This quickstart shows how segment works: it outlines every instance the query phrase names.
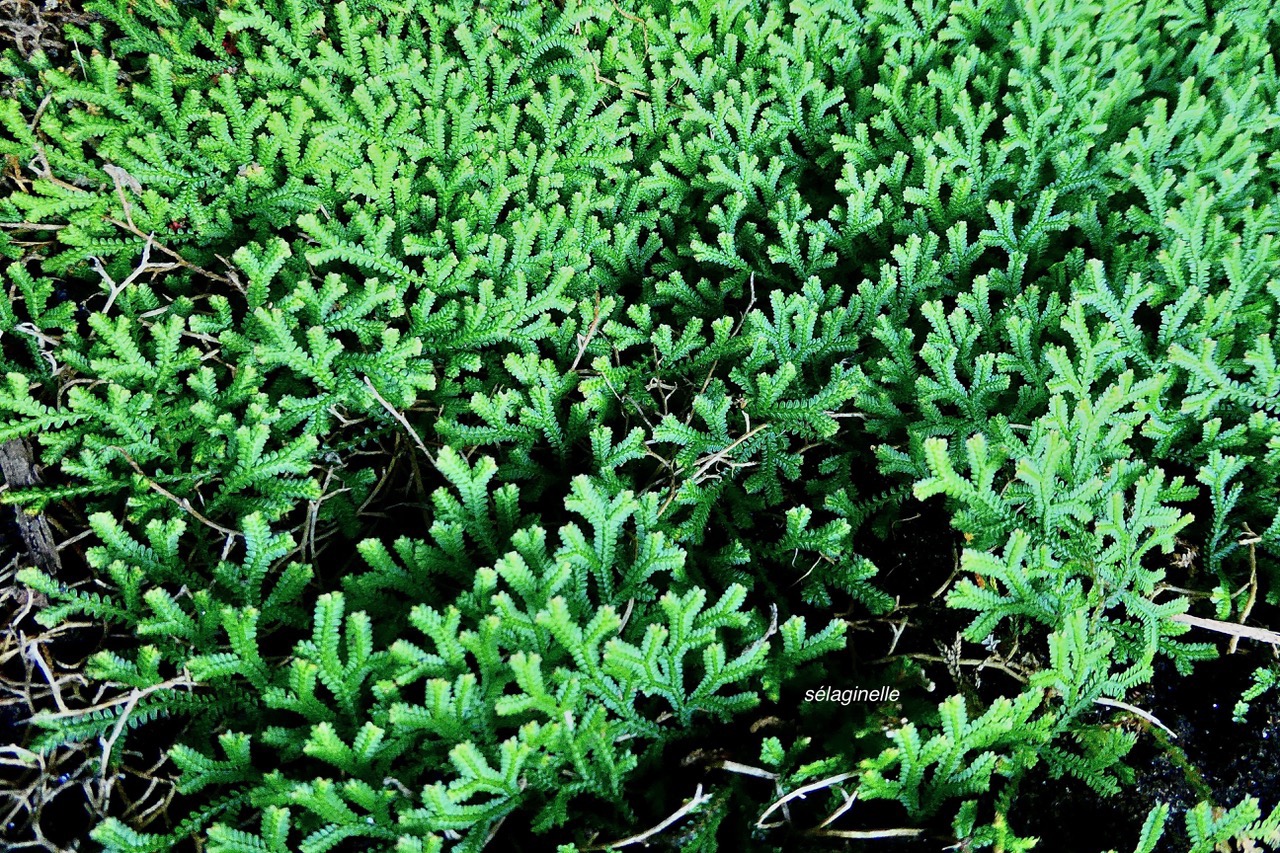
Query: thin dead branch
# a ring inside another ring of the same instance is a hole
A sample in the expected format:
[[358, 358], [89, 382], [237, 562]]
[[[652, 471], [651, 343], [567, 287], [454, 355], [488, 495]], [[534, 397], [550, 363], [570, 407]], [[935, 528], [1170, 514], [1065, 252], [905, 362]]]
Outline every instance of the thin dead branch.
[[[1248, 597], [1239, 617], [1239, 622], [1242, 626], [1248, 619], [1256, 603], [1258, 591], [1257, 561], [1256, 548], [1257, 544], [1263, 540], [1245, 524], [1243, 528], [1246, 536], [1241, 539], [1239, 544], [1246, 545], [1249, 550], [1250, 576]], [[1240, 636], [1233, 636], [1228, 645], [1228, 654], [1234, 654], [1237, 650]]]
[[367, 375], [363, 380], [370, 393], [379, 404], [405, 429], [418, 448], [434, 467], [436, 461], [425, 443], [403, 414], [390, 404], [376, 389]]
[[1094, 700], [1096, 704], [1125, 710], [1161, 728], [1172, 737], [1178, 737], [1170, 728], [1149, 712], [1123, 701], [1111, 699], [1106, 697], [1099, 697]]
[[916, 837], [923, 834], [923, 830], [914, 828], [896, 828], [876, 830], [832, 830], [820, 828], [808, 831], [807, 835], [822, 837], [858, 840], [869, 840], [889, 838]]
[[1280, 633], [1264, 629], [1241, 625], [1235, 623], [1183, 614], [1178, 614], [1170, 617], [1174, 621], [1182, 622], [1191, 626], [1213, 631], [1234, 637], [1238, 637], [1256, 640], [1274, 645], [1280, 646]]
[[817, 781], [801, 787], [785, 795], [770, 805], [761, 815], [757, 822], [757, 827], [763, 827], [767, 817], [775, 811], [791, 801], [799, 798], [803, 798], [809, 794], [830, 787], [855, 776], [854, 772], [846, 772]]
[[610, 850], [641, 843], [663, 831], [711, 799], [711, 795], [703, 793], [702, 785], [698, 785], [693, 798], [662, 821], [644, 832], [622, 839], [602, 845], [594, 845], [584, 849], [590, 850]]

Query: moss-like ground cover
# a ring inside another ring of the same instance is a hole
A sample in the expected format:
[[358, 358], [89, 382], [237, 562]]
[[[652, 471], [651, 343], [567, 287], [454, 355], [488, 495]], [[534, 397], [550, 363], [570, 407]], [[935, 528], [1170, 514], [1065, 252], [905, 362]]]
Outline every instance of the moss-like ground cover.
[[950, 2], [322, 2], [318, 0], [90, 0], [55, 40], [10, 25], [0, 115], [4, 192], [0, 202], [0, 446], [13, 518], [3, 588], [10, 625], [1, 654], [9, 843], [55, 849], [262, 851], [595, 850], [651, 844], [686, 850], [884, 848], [1195, 850], [1274, 843], [1280, 814], [1265, 763], [1274, 739], [1280, 510], [1280, 207], [1280, 4], [965, 0]]

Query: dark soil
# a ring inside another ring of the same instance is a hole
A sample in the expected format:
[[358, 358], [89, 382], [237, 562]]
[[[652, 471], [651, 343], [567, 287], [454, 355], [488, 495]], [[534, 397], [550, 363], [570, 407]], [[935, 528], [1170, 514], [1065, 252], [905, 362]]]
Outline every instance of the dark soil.
[[1253, 671], [1271, 661], [1271, 654], [1245, 648], [1243, 643], [1238, 653], [1200, 664], [1190, 677], [1181, 677], [1167, 661], [1159, 663], [1154, 680], [1131, 698], [1133, 704], [1153, 714], [1174, 732], [1176, 738], [1164, 738], [1167, 748], [1148, 725], [1126, 762], [1136, 770], [1135, 781], [1110, 798], [1102, 798], [1077, 779], [1050, 779], [1046, 773], [1026, 781], [1015, 812], [1026, 821], [1021, 832], [1041, 837], [1040, 851], [1094, 851], [1131, 848], [1150, 809], [1161, 801], [1170, 804], [1170, 817], [1157, 853], [1178, 853], [1189, 846], [1181, 814], [1205, 798], [1222, 807], [1236, 806], [1246, 794], [1259, 798], [1264, 814], [1280, 802], [1280, 698], [1273, 691], [1257, 699], [1241, 724], [1232, 721], [1232, 711], [1242, 692], [1250, 685]]

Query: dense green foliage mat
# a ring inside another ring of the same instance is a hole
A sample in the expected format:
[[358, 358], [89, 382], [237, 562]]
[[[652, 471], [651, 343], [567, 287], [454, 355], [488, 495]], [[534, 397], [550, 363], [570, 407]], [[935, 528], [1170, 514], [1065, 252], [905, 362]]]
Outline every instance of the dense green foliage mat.
[[[1238, 623], [1268, 641], [1280, 549], [1279, 162], [1280, 4], [967, 0], [898, 2], [328, 2], [305, 0], [91, 0], [96, 20], [67, 32], [67, 57], [6, 58], [0, 141], [3, 156], [0, 440], [33, 442], [45, 482], [2, 495], [26, 513], [77, 512], [81, 573], [22, 569], [46, 626], [76, 620], [107, 624], [114, 638], [86, 663], [82, 705], [37, 715], [23, 734], [22, 756], [87, 742], [97, 778], [93, 840], [110, 851], [239, 851], [603, 849], [633, 838], [688, 850], [787, 849], [922, 834], [974, 849], [1031, 850], [1025, 780], [1067, 777], [1106, 797], [1133, 784], [1132, 749], [1163, 734], [1136, 701], [1145, 685], [1208, 667]], [[106, 778], [148, 731], [167, 738], [176, 797], [146, 825], [111, 803]], [[1280, 817], [1248, 799], [1201, 803], [1168, 823], [1187, 850], [1276, 835]], [[896, 524], [925, 511], [946, 543], [934, 565], [885, 568]], [[1155, 801], [1147, 824], [1118, 828], [1110, 847], [1153, 849], [1170, 810]], [[889, 701], [804, 701], [821, 688], [897, 687]], [[1278, 680], [1263, 664], [1249, 693], [1220, 697], [1243, 718]]]

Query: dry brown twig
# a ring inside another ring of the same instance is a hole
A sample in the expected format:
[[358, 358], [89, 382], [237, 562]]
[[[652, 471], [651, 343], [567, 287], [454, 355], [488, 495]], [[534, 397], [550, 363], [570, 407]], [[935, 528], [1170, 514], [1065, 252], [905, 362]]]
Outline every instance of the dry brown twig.
[[[173, 259], [175, 266], [184, 268], [192, 272], [233, 287], [240, 286], [233, 273], [231, 277], [221, 275], [189, 261], [176, 251], [155, 240], [155, 233], [146, 234], [133, 222], [130, 202], [124, 191], [126, 188], [140, 195], [143, 189], [140, 183], [124, 169], [113, 164], [107, 164], [102, 168], [111, 180], [122, 205], [124, 221], [108, 216], [103, 220], [125, 230], [144, 241], [144, 253], [149, 253], [148, 246]], [[36, 134], [36, 127], [43, 112], [52, 97], [51, 93], [42, 100], [30, 124], [35, 142], [36, 154], [27, 166], [40, 178], [48, 181], [64, 189], [80, 193], [87, 192], [86, 188], [69, 183], [58, 178], [53, 174], [45, 151]], [[38, 223], [20, 223], [7, 226], [37, 229], [50, 228]]]
[[1280, 646], [1280, 633], [1264, 629], [1219, 620], [1193, 616], [1189, 614], [1177, 614], [1171, 617], [1171, 620], [1234, 637], [1239, 637], [1256, 640], [1274, 645]]
[[[993, 669], [1001, 671], [1022, 683], [1026, 683], [1028, 679], [1025, 673], [1021, 672], [1014, 664], [994, 657], [989, 657], [984, 659], [964, 658], [952, 661], [960, 666], [972, 666], [981, 669]], [[868, 665], [885, 663], [897, 658], [907, 658], [915, 660], [938, 663], [946, 663], [947, 659], [941, 656], [921, 653], [906, 654], [887, 656], [870, 661]]]
[[[1258, 586], [1256, 545], [1262, 541], [1261, 537], [1254, 533], [1246, 523], [1243, 527], [1245, 535], [1238, 543], [1247, 546], [1249, 550], [1250, 576], [1248, 597], [1239, 617], [1239, 622], [1242, 626], [1248, 619], [1257, 600]], [[1228, 645], [1228, 654], [1234, 654], [1237, 650], [1240, 636], [1233, 636]]]
[[49, 694], [61, 712], [68, 714], [72, 713], [68, 708], [62, 695], [59, 680], [55, 677], [47, 660], [39, 639], [25, 641], [25, 636], [20, 631], [19, 636], [26, 653], [26, 658], [40, 670], [44, 677], [49, 688]]
[[803, 786], [785, 795], [770, 805], [761, 815], [757, 821], [756, 827], [766, 827], [765, 819], [775, 811], [795, 799], [803, 798], [811, 793], [831, 787], [856, 775], [852, 772], [847, 772], [829, 777]]
[[585, 352], [596, 332], [600, 321], [600, 316], [601, 300], [599, 290], [595, 295], [595, 300], [593, 318], [585, 335], [579, 335], [579, 347], [576, 356], [569, 369], [569, 372], [576, 372], [579, 364]]
[[126, 278], [117, 283], [106, 270], [99, 258], [95, 256], [89, 259], [94, 270], [109, 287], [108, 299], [101, 310], [101, 314], [107, 314], [113, 306], [115, 301], [125, 290], [130, 285], [145, 273], [163, 272], [178, 268], [180, 264], [172, 263], [152, 264], [150, 258], [151, 250], [155, 246], [154, 233], [146, 235], [141, 260]]
[[857, 840], [869, 840], [899, 837], [916, 837], [923, 834], [923, 830], [915, 828], [896, 828], [877, 830], [833, 830], [817, 828], [809, 831], [805, 834], [822, 837]]
[[[0, 705], [13, 706], [30, 720], [38, 716], [67, 717], [82, 713], [73, 707], [78, 704], [94, 707], [104, 687], [84, 692], [87, 682], [79, 664], [65, 664], [48, 653], [53, 639], [90, 626], [84, 622], [63, 623], [30, 636], [21, 628], [35, 604], [29, 590], [18, 596], [20, 585], [13, 583], [13, 574], [7, 566], [0, 582], [0, 604], [4, 604], [7, 627], [0, 635], [0, 657], [9, 662], [17, 656], [24, 674], [16, 678], [0, 673]], [[6, 768], [0, 779], [0, 824], [7, 828], [6, 843], [0, 842], [3, 849], [42, 849], [61, 853], [67, 848], [48, 839], [42, 825], [48, 805], [70, 788], [82, 788], [89, 792], [91, 766], [85, 744], [69, 744], [38, 754], [17, 744], [0, 751], [0, 764]]]
[[691, 478], [696, 485], [706, 479], [711, 468], [720, 462], [727, 462], [730, 466], [744, 467], [754, 463], [735, 463], [728, 459], [728, 455], [748, 440], [763, 430], [769, 428], [769, 424], [761, 424], [745, 433], [727, 447], [709, 454], [695, 461], [697, 468]]
[[111, 447], [118, 452], [151, 489], [174, 503], [201, 523], [222, 534], [228, 538], [228, 542], [241, 535], [240, 531], [233, 530], [216, 523], [194, 509], [189, 500], [185, 498], [180, 498], [151, 479], [132, 458], [129, 454], [119, 447]]
[[128, 720], [140, 701], [147, 696], [160, 691], [180, 687], [194, 687], [195, 683], [184, 669], [183, 675], [142, 689], [134, 688], [124, 699], [124, 706], [109, 736], [105, 739], [100, 739], [102, 743], [98, 782], [97, 807], [101, 813], [106, 813], [110, 802], [111, 793], [116, 777], [109, 769], [110, 756], [116, 743], [123, 732]]
[[628, 13], [619, 7], [614, 1], [611, 5], [615, 11], [624, 18], [633, 22], [640, 26], [645, 47], [645, 52], [648, 53], [649, 49], [649, 44], [647, 32], [647, 23], [637, 16]]
[[953, 568], [949, 576], [937, 590], [932, 594], [931, 599], [937, 599], [947, 590], [958, 575], [961, 570], [960, 554], [953, 541], [951, 545], [953, 560]]
[[[127, 789], [123, 789], [121, 798], [127, 805], [118, 819], [142, 830], [165, 813], [177, 792], [176, 780], [167, 778], [156, 775], [169, 760], [168, 752], [161, 752], [158, 759], [151, 767], [144, 769], [130, 768], [131, 774], [148, 782], [147, 788], [135, 798], [130, 796]], [[157, 790], [163, 787], [164, 792], [147, 805], [148, 801]]]
[[[763, 430], [768, 428], [770, 424], [761, 424], [744, 434], [727, 447], [702, 457], [694, 462], [696, 469], [690, 479], [696, 485], [708, 479], [717, 477], [721, 474], [710, 474], [710, 468], [719, 463], [725, 463], [730, 469], [755, 466], [754, 462], [736, 462], [727, 458], [729, 454], [746, 441]], [[663, 515], [672, 503], [678, 491], [677, 476], [682, 469], [673, 467], [671, 487], [668, 496], [658, 511], [659, 516]]]
[[597, 63], [592, 62], [591, 67], [593, 71], [596, 82], [605, 84], [638, 98], [646, 99], [650, 96], [646, 93], [637, 89], [625, 87], [614, 80], [603, 75]]
[[85, 11], [80, 3], [65, 2], [51, 2], [47, 0], [0, 0], [0, 51], [12, 45], [24, 59], [30, 59], [38, 50], [60, 61], [69, 53], [68, 43], [64, 35], [64, 27], [68, 24], [84, 25], [98, 17], [95, 13]]
[[1099, 697], [1094, 700], [1096, 704], [1116, 708], [1127, 711], [1161, 728], [1173, 738], [1178, 737], [1172, 730], [1151, 713], [1126, 702], [1105, 697]]
[[743, 775], [772, 780], [778, 779], [778, 774], [755, 766], [743, 764], [732, 760], [724, 760], [713, 763], [709, 766]]
[[858, 797], [858, 793], [856, 790], [851, 794], [846, 793], [842, 788], [837, 788], [843, 799], [842, 804], [817, 827], [814, 829], [819, 830], [824, 829], [852, 808]]
[[710, 800], [712, 795], [703, 793], [703, 785], [699, 784], [692, 798], [686, 803], [662, 821], [644, 832], [622, 839], [601, 845], [593, 845], [583, 849], [589, 850], [612, 850], [643, 842], [661, 832], [681, 819], [694, 810]]
[[390, 404], [376, 389], [367, 376], [362, 380], [372, 396], [407, 432], [418, 448], [432, 465], [435, 466], [435, 460], [425, 443], [403, 414]]

